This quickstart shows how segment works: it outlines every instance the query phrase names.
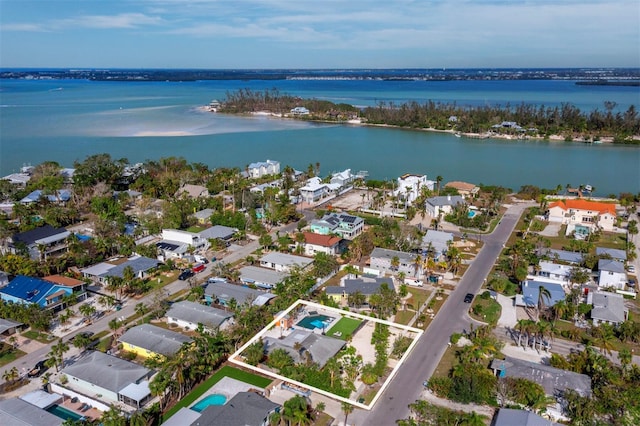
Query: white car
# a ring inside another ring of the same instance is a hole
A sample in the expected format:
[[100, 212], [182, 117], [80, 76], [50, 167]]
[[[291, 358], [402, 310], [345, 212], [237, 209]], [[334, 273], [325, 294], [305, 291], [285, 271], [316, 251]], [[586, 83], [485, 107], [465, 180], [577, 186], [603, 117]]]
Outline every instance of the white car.
[[413, 286], [422, 287], [423, 285], [422, 281], [417, 279], [409, 278], [405, 278], [404, 281], [405, 284]]
[[635, 273], [636, 271], [635, 266], [633, 265], [628, 265], [628, 267], [627, 268], [630, 273]]

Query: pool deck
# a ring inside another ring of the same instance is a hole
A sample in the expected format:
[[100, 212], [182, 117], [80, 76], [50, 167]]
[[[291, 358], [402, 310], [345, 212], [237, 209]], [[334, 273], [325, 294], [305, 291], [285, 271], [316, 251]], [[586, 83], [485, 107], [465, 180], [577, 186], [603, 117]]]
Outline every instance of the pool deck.
[[210, 395], [215, 394], [220, 394], [226, 397], [228, 401], [240, 392], [246, 392], [252, 389], [264, 392], [264, 389], [229, 377], [224, 377], [210, 388], [199, 398], [192, 404], [189, 406], [191, 407], [195, 405], [200, 401]]
[[59, 404], [61, 406], [77, 414], [91, 419], [96, 420], [100, 419], [103, 413], [99, 410], [93, 407], [83, 412], [82, 413], [81, 409], [84, 403], [80, 402], [72, 402], [72, 398], [65, 398], [65, 400]]

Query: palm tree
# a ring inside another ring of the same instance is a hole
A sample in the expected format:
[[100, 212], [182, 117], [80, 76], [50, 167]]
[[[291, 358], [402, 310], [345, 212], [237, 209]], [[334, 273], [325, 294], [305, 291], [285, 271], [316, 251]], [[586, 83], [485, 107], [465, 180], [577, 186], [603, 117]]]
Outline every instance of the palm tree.
[[484, 421], [485, 417], [481, 415], [474, 411], [472, 412], [464, 415], [463, 421], [462, 425], [467, 426], [484, 426], [485, 422]]
[[56, 368], [56, 371], [59, 372], [61, 367], [64, 365], [64, 354], [69, 350], [69, 346], [67, 343], [63, 342], [61, 338], [60, 338], [57, 344], [53, 345], [51, 348], [51, 352], [49, 353], [49, 357], [52, 358]]
[[436, 177], [437, 189], [437, 194], [439, 197], [439, 193], [441, 188], [441, 183], [443, 179], [443, 177], [439, 175]]
[[3, 374], [1, 378], [7, 382], [9, 382], [13, 383], [18, 380], [19, 376], [19, 372], [17, 368], [15, 366], [9, 370], [6, 370]]
[[[540, 318], [540, 313], [542, 309], [546, 307], [546, 303], [549, 303], [551, 299], [551, 294], [549, 290], [543, 286], [540, 286], [539, 289], [537, 304], [537, 320], [541, 319]], [[545, 300], [546, 298], [546, 302], [545, 304]]]
[[349, 414], [353, 412], [354, 408], [351, 404], [344, 402], [342, 402], [341, 405], [342, 412], [345, 414], [344, 425], [346, 426], [348, 425], [347, 421], [348, 417]]

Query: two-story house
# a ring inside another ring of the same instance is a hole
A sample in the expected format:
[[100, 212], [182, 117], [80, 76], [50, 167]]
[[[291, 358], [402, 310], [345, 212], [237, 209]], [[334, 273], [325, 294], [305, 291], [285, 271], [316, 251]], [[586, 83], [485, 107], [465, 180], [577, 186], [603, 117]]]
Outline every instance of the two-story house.
[[561, 200], [551, 203], [548, 210], [548, 218], [550, 222], [557, 222], [567, 225], [567, 235], [576, 230], [576, 226], [588, 229], [592, 231], [599, 229], [610, 232], [614, 230], [616, 215], [615, 204], [591, 201], [582, 199], [569, 199], [567, 200]]
[[323, 235], [335, 234], [347, 240], [352, 240], [363, 232], [364, 228], [364, 219], [358, 216], [351, 215], [346, 213], [330, 213], [318, 220], [313, 220], [310, 225], [310, 230], [315, 233]]

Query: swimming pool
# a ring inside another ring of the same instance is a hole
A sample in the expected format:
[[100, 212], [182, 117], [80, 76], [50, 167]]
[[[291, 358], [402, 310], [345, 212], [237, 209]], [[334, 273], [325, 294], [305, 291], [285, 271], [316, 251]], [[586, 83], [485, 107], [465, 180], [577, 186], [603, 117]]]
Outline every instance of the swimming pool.
[[91, 236], [78, 233], [75, 234], [78, 239], [78, 240], [83, 242], [86, 241], [91, 240]]
[[74, 421], [82, 420], [84, 416], [67, 409], [59, 405], [53, 405], [47, 409], [48, 412], [64, 420], [70, 419]]
[[468, 213], [468, 218], [472, 218], [477, 214], [476, 211], [472, 210], [471, 209]]
[[307, 317], [306, 317], [299, 321], [296, 325], [312, 330], [318, 328], [322, 329], [326, 327], [331, 321], [331, 317], [323, 315], [312, 315]]
[[224, 405], [228, 399], [224, 395], [218, 394], [212, 394], [207, 396], [191, 407], [190, 408], [195, 411], [201, 412], [211, 405]]

